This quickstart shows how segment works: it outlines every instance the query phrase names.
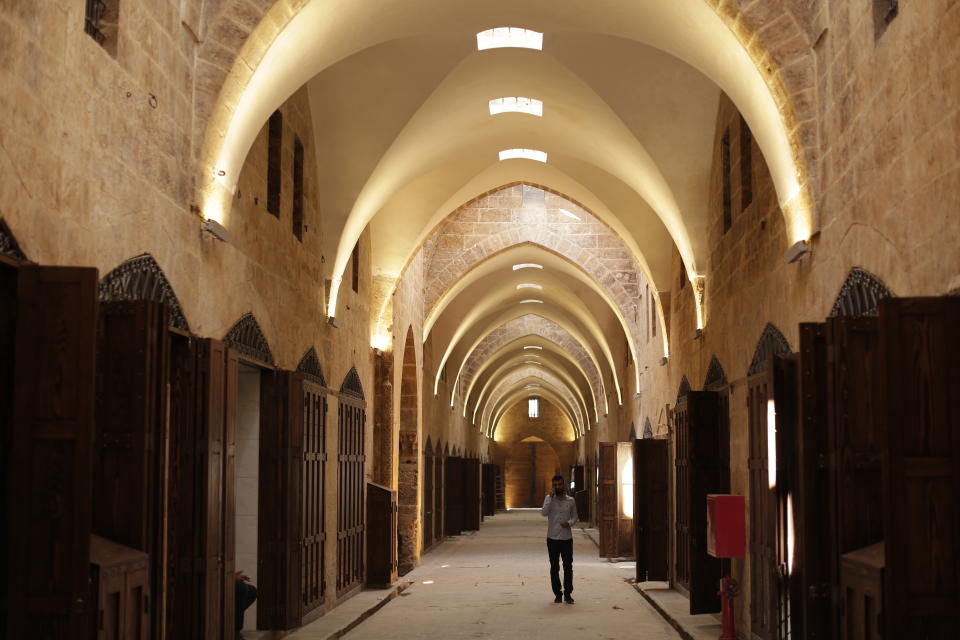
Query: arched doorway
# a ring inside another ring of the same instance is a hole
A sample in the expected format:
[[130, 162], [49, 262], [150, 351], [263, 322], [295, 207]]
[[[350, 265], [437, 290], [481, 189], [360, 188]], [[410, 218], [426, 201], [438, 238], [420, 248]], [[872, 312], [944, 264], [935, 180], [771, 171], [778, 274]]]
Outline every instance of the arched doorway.
[[506, 508], [541, 507], [546, 494], [550, 492], [552, 476], [561, 473], [560, 459], [552, 445], [542, 439], [531, 436], [514, 445], [511, 450], [506, 462]]
[[399, 431], [400, 448], [398, 498], [398, 573], [404, 575], [413, 569], [416, 563], [418, 532], [418, 469], [418, 416], [417, 367], [413, 333], [412, 328], [408, 328], [403, 355], [400, 392]]

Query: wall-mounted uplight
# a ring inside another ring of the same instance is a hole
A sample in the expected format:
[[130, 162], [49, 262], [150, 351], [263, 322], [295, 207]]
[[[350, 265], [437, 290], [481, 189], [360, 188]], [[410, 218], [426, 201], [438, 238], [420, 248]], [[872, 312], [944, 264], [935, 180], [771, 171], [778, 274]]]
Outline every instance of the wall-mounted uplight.
[[488, 106], [490, 115], [496, 115], [504, 113], [521, 113], [535, 116], [542, 117], [543, 113], [543, 103], [541, 100], [517, 96], [519, 97], [503, 97], [490, 100]]
[[499, 158], [501, 161], [511, 159], [526, 159], [546, 163], [548, 156], [546, 152], [531, 149], [521, 148], [514, 148], [500, 151], [499, 154]]
[[531, 303], [544, 304], [543, 300], [535, 299], [524, 299], [519, 302], [519, 304], [526, 304]]
[[541, 290], [543, 289], [542, 285], [537, 284], [533, 283], [522, 283], [517, 285], [516, 286], [516, 290], [529, 289]]
[[787, 263], [793, 263], [800, 259], [803, 255], [809, 251], [809, 246], [805, 239], [797, 242], [788, 249], [784, 255], [784, 258]]
[[575, 214], [565, 209], [561, 208], [560, 207], [559, 211], [561, 214], [569, 218], [579, 221], [581, 220], [581, 218]]
[[524, 48], [536, 50], [542, 50], [543, 34], [529, 29], [513, 27], [501, 27], [487, 30], [477, 33], [477, 47], [479, 51], [498, 48]]
[[223, 242], [229, 242], [230, 238], [230, 234], [229, 231], [214, 219], [206, 219], [202, 227], [203, 230], [209, 233], [217, 239]]
[[516, 264], [512, 266], [512, 271], [517, 271], [523, 269], [543, 269], [543, 266], [535, 263], [519, 263], [521, 264]]

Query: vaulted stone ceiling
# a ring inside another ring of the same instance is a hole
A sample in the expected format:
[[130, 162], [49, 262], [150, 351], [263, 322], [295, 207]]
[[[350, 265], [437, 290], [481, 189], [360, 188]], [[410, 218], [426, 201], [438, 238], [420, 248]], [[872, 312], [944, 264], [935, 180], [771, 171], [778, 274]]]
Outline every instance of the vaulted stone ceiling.
[[[788, 137], [789, 121], [763, 78], [757, 57], [706, 0], [552, 0], [489, 0], [480, 4], [437, 0], [278, 0], [271, 13], [277, 21], [260, 27], [253, 37], [274, 38], [261, 57], [234, 74], [236, 90], [224, 93], [218, 108], [221, 135], [208, 137], [204, 151], [211, 170], [204, 178], [205, 216], [227, 222], [237, 167], [269, 113], [298, 88], [308, 87], [318, 154], [317, 173], [326, 274], [332, 281], [327, 314], [335, 317], [339, 285], [359, 234], [370, 228], [373, 266], [380, 299], [374, 301], [374, 343], [388, 334], [385, 310], [392, 290], [419, 251], [422, 256], [426, 321], [423, 335], [434, 351], [437, 381], [444, 370], [454, 378], [450, 401], [491, 434], [503, 403], [536, 378], [579, 432], [639, 388], [639, 367], [633, 380], [625, 380], [617, 358], [625, 352], [636, 361], [652, 315], [638, 313], [641, 292], [650, 289], [664, 357], [670, 353], [658, 294], [671, 290], [671, 260], [677, 251], [695, 283], [706, 269], [706, 217], [717, 105], [722, 90], [733, 99], [749, 124], [771, 170], [792, 241], [810, 237], [810, 214], [797, 205], [803, 182]], [[534, 316], [542, 329], [557, 327], [577, 348], [554, 341], [537, 366], [498, 347], [479, 355], [504, 328]], [[543, 33], [543, 50], [512, 47], [478, 51], [476, 33], [495, 27], [527, 28]], [[490, 99], [524, 97], [543, 101], [543, 117], [521, 113], [489, 114]], [[546, 163], [528, 159], [499, 160], [498, 152], [515, 147], [546, 152]], [[511, 263], [543, 264], [540, 273], [510, 272]]]

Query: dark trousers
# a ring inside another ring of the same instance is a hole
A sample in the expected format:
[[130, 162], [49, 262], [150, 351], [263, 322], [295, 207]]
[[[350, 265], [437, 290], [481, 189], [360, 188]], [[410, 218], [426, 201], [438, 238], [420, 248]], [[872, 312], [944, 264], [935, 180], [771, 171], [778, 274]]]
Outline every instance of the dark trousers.
[[235, 628], [238, 639], [244, 623], [244, 612], [257, 600], [257, 588], [253, 585], [247, 582], [240, 580], [235, 580]]
[[[547, 545], [550, 564], [550, 570], [551, 584], [553, 592], [556, 596], [567, 595], [572, 594], [573, 588], [572, 549], [572, 539], [566, 540], [558, 540], [547, 538]], [[562, 556], [564, 574], [563, 589], [561, 592], [561, 584], [559, 576], [559, 561]]]

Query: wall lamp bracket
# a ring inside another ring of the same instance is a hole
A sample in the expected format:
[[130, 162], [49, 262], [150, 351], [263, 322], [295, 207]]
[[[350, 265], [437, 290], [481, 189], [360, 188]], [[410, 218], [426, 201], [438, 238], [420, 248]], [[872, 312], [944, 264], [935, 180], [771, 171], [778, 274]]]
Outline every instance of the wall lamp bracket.
[[694, 340], [698, 340], [702, 338], [703, 336], [703, 330], [699, 328], [697, 329], [696, 329], [692, 336], [693, 341]]
[[333, 316], [331, 316], [327, 318], [327, 324], [332, 327], [335, 328], [339, 328], [339, 326], [336, 321], [336, 318]]
[[210, 234], [217, 239], [223, 242], [230, 242], [230, 233], [228, 230], [215, 220], [211, 219], [206, 219], [202, 227], [202, 230]]
[[660, 364], [661, 366], [665, 366], [666, 365], [668, 361], [667, 357], [662, 357], [660, 360]]
[[799, 260], [802, 256], [810, 251], [810, 247], [806, 240], [802, 240], [797, 242], [788, 249], [784, 255], [784, 258], [787, 263], [793, 263]]

